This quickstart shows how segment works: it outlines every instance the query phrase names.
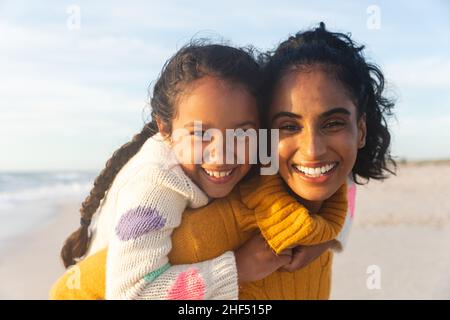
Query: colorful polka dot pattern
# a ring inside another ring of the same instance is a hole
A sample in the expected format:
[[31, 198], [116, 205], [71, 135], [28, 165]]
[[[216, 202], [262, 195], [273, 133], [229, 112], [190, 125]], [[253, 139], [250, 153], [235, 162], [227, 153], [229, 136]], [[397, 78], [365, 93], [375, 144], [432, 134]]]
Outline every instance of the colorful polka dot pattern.
[[169, 269], [171, 265], [169, 264], [171, 263], [168, 263], [166, 264], [160, 268], [149, 273], [144, 277], [144, 280], [147, 282], [151, 282], [153, 281], [163, 273]]
[[162, 217], [162, 216], [157, 210], [147, 207], [142, 207], [140, 206], [130, 210], [123, 215], [120, 219], [115, 229], [116, 233], [120, 240], [125, 241], [137, 239], [141, 236], [150, 232], [159, 230], [163, 228], [166, 222], [166, 218]]
[[204, 299], [205, 295], [205, 284], [197, 269], [190, 269], [186, 271], [181, 273], [180, 273], [174, 283], [170, 288], [167, 296], [167, 300], [200, 300]]

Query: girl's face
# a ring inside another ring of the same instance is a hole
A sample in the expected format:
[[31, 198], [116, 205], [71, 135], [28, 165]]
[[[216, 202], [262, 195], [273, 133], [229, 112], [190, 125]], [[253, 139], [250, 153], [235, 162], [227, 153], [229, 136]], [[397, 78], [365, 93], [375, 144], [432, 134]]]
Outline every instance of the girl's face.
[[331, 76], [321, 66], [312, 66], [306, 70], [291, 70], [286, 73], [276, 86], [269, 113], [271, 127], [280, 130], [279, 153], [279, 172], [283, 179], [298, 196], [307, 201], [323, 201], [333, 195], [346, 180], [355, 163], [358, 149], [364, 147], [366, 132], [365, 117], [357, 118], [357, 108], [350, 98], [345, 87]]
[[[209, 197], [218, 198], [228, 195], [236, 184], [246, 175], [251, 168], [248, 139], [245, 139], [244, 150], [239, 150], [241, 161], [236, 161], [238, 156], [237, 151], [238, 142], [234, 141], [234, 148], [228, 151], [226, 147], [226, 129], [259, 129], [258, 111], [256, 99], [242, 86], [233, 84], [217, 78], [206, 76], [189, 85], [178, 99], [176, 107], [176, 116], [172, 123], [172, 132], [181, 129], [183, 133], [173, 142], [178, 151], [182, 151], [183, 156], [178, 156], [182, 167], [185, 172]], [[209, 129], [216, 129], [210, 136], [210, 141], [202, 141], [202, 134]], [[194, 121], [201, 121], [202, 131], [194, 128]], [[227, 156], [232, 158], [232, 163], [227, 163]], [[203, 157], [196, 161], [196, 157]], [[238, 140], [234, 136], [232, 140]]]

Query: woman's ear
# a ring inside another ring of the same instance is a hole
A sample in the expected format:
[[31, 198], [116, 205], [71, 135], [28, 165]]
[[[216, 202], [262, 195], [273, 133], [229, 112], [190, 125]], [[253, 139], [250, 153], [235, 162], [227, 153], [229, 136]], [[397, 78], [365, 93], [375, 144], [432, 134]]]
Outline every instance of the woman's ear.
[[365, 113], [359, 118], [358, 122], [357, 127], [358, 125], [358, 149], [360, 149], [364, 147], [366, 143], [367, 128], [366, 123], [366, 115]]

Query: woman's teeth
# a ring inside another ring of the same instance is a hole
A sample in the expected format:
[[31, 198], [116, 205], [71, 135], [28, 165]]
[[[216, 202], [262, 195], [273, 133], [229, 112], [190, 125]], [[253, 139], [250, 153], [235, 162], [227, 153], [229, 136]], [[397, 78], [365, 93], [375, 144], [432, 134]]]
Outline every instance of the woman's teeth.
[[334, 163], [332, 164], [327, 165], [320, 167], [316, 167], [314, 168], [302, 166], [295, 166], [297, 170], [301, 171], [303, 173], [308, 176], [313, 177], [318, 177], [328, 172], [334, 168], [337, 164], [338, 163]]
[[232, 172], [234, 170], [224, 171], [212, 171], [204, 169], [203, 169], [209, 176], [217, 178], [229, 176]]

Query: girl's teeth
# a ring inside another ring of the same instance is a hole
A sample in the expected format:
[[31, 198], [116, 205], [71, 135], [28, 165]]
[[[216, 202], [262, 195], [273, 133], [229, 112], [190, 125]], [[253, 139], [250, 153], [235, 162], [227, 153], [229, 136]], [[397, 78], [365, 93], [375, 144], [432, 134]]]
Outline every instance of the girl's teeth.
[[210, 176], [217, 178], [219, 178], [227, 176], [231, 174], [232, 170], [226, 171], [211, 171], [204, 169], [205, 172]]

